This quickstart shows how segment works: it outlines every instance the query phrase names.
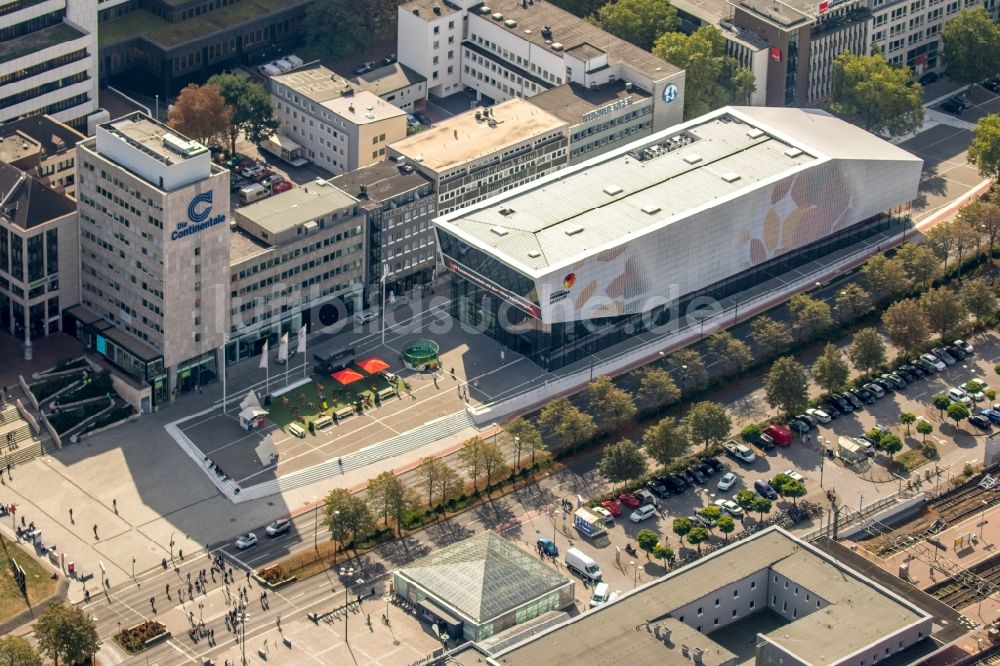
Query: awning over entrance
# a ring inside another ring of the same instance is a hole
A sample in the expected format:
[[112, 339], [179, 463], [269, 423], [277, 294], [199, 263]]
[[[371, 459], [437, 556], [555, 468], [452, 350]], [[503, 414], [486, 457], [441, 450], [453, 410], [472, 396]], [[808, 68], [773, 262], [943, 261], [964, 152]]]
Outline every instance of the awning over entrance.
[[430, 599], [428, 598], [418, 602], [418, 606], [423, 610], [439, 619], [450, 627], [458, 627], [462, 626], [463, 622], [457, 619], [447, 611]]

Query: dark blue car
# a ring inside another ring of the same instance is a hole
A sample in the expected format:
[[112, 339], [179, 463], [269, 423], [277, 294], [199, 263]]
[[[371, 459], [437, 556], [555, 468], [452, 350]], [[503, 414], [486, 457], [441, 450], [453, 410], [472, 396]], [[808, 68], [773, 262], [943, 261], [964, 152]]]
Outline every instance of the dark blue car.
[[993, 409], [980, 409], [980, 414], [985, 417], [991, 422], [996, 425], [1000, 425], [1000, 411]]
[[552, 540], [545, 538], [539, 538], [536, 543], [536, 546], [542, 553], [553, 557], [558, 556], [558, 549]]

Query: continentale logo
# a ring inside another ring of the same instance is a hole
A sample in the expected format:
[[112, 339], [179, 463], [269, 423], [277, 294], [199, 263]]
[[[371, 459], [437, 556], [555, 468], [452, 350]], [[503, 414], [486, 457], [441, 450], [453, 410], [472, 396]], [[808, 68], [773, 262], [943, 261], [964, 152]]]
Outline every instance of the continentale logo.
[[575, 273], [570, 273], [566, 275], [563, 281], [563, 285], [565, 289], [571, 289], [574, 285], [576, 281]]
[[171, 234], [171, 241], [200, 232], [208, 228], [225, 222], [226, 216], [222, 214], [211, 217], [213, 202], [213, 191], [208, 191], [194, 196], [187, 207], [187, 214], [188, 220], [180, 222]]
[[[196, 195], [190, 202], [188, 208], [188, 218], [195, 223], [201, 223], [210, 215], [213, 201], [213, 192], [209, 191]], [[199, 208], [202, 204], [208, 204], [203, 207]]]

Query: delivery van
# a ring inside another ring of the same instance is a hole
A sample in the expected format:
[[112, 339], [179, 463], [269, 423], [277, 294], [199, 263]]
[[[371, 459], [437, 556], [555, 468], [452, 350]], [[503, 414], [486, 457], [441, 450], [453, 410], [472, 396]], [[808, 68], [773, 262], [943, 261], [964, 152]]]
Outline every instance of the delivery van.
[[601, 581], [602, 577], [602, 573], [596, 562], [590, 557], [581, 551], [575, 548], [570, 548], [566, 551], [565, 558], [565, 563], [567, 568], [581, 576], [592, 581], [597, 582]]
[[590, 607], [595, 608], [609, 601], [611, 593], [609, 585], [607, 583], [601, 582], [596, 585], [590, 602]]

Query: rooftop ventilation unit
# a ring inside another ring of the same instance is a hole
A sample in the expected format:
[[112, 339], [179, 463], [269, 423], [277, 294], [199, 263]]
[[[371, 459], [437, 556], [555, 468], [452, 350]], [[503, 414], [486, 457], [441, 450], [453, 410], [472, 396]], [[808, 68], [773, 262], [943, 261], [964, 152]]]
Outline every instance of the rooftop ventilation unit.
[[558, 42], [554, 42], [551, 44], [551, 48], [556, 51], [562, 51], [564, 47], [562, 43]]
[[741, 179], [740, 175], [734, 172], [726, 172], [721, 176], [724, 181], [728, 183], [732, 183], [737, 181]]
[[564, 233], [568, 236], [573, 236], [582, 233], [584, 230], [584, 226], [577, 224], [572, 224], [566, 228]]
[[511, 215], [516, 211], [512, 208], [506, 207], [502, 208], [500, 208], [498, 212], [503, 216], [507, 216]]
[[502, 13], [498, 12], [492, 14], [492, 18], [493, 20], [498, 22], [503, 21], [504, 18]]
[[440, 5], [437, 4], [433, 5], [432, 10], [435, 15], [441, 15], [442, 11]]
[[765, 132], [758, 128], [753, 128], [749, 130], [746, 133], [749, 138], [754, 139], [759, 138], [765, 134]]
[[514, 28], [518, 25], [516, 21], [512, 19], [507, 19], [509, 20], [504, 21], [504, 25], [509, 28]]
[[498, 225], [491, 228], [492, 233], [500, 237], [505, 236], [509, 234], [509, 230], [507, 228]]
[[620, 194], [623, 190], [621, 187], [614, 184], [609, 184], [604, 187], [603, 190], [606, 194], [610, 196], [614, 196]]
[[491, 8], [485, 5], [481, 7], [480, 6], [479, 13], [482, 15], [488, 15], [492, 12]]
[[692, 165], [700, 163], [703, 159], [701, 155], [695, 154], [689, 154], [683, 158], [685, 162]]
[[532, 250], [528, 252], [528, 257], [533, 259], [541, 257], [541, 252], [537, 250]]
[[660, 211], [661, 207], [655, 204], [651, 204], [642, 206], [641, 211], [649, 215], [653, 215]]
[[794, 158], [799, 156], [803, 154], [803, 151], [795, 147], [791, 147], [784, 152], [785, 155], [790, 158]]
[[187, 157], [193, 156], [205, 151], [207, 149], [196, 141], [183, 139], [169, 132], [163, 135], [162, 139], [164, 147], [180, 155]]

